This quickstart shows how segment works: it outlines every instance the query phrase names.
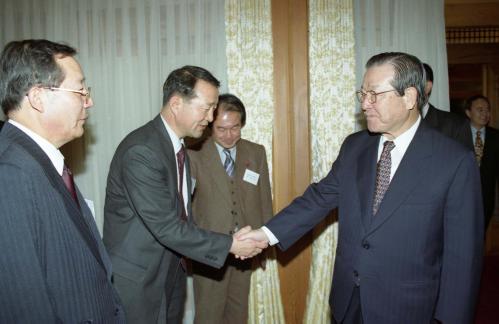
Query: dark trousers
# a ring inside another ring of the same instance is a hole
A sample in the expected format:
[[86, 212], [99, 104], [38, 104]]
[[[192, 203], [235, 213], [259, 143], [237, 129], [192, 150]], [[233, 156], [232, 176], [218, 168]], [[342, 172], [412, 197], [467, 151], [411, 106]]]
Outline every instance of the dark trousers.
[[186, 280], [187, 276], [185, 271], [180, 264], [181, 263], [173, 262], [170, 265], [169, 275], [167, 279], [164, 293], [162, 297], [160, 312], [158, 318], [157, 324], [178, 324], [182, 323], [184, 313], [184, 309], [186, 294]]
[[344, 319], [340, 322], [337, 322], [333, 316], [331, 322], [333, 324], [363, 324], [362, 312], [361, 308], [360, 297], [360, 291], [359, 287], [355, 287], [350, 300], [349, 305], [346, 311]]

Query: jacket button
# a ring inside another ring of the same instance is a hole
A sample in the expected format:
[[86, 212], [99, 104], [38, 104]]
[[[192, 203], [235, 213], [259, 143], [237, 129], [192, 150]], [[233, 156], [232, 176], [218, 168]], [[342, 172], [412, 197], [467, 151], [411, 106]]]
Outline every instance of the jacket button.
[[367, 242], [363, 242], [362, 247], [367, 250], [368, 249], [370, 248], [370, 244]]

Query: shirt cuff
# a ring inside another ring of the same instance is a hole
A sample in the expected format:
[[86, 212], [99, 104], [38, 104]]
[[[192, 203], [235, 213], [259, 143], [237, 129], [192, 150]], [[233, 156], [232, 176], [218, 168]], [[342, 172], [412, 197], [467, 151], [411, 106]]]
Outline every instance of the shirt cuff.
[[275, 245], [280, 242], [279, 241], [275, 236], [266, 226], [262, 226], [261, 228], [264, 232], [268, 238], [269, 240], [269, 245], [271, 246]]

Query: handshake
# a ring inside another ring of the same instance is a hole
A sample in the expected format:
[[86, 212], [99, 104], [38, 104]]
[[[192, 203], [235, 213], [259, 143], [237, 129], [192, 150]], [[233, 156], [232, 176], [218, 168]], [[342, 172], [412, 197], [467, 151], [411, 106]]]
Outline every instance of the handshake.
[[231, 248], [230, 253], [234, 254], [236, 258], [238, 258], [242, 260], [253, 257], [261, 253], [263, 249], [267, 248], [269, 243], [269, 239], [268, 238], [262, 229], [252, 230], [250, 226], [246, 226], [234, 234], [233, 235], [233, 240]]

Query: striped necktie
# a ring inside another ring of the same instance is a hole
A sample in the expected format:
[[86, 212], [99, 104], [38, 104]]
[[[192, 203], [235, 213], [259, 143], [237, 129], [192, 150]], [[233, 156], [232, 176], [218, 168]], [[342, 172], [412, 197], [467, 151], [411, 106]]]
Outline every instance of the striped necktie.
[[224, 154], [225, 152], [226, 158], [224, 164], [224, 168], [226, 172], [229, 177], [233, 177], [234, 175], [234, 171], [235, 165], [234, 161], [231, 156], [229, 149], [224, 149]]

